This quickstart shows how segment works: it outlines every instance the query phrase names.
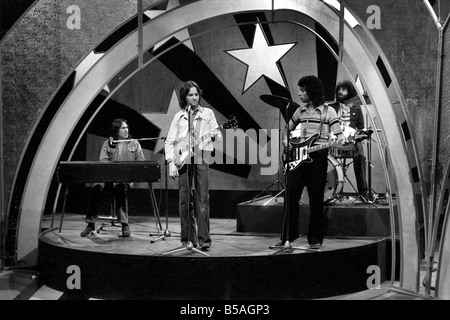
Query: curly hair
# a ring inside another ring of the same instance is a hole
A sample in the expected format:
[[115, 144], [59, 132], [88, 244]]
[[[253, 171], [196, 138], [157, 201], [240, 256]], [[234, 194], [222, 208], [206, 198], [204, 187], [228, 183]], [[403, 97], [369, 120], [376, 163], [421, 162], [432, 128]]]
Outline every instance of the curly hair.
[[305, 76], [299, 79], [298, 84], [299, 87], [301, 87], [305, 88], [305, 90], [308, 96], [315, 107], [322, 105], [325, 101], [324, 87], [323, 86], [322, 82], [318, 77], [311, 75], [307, 76]]
[[188, 81], [184, 82], [181, 86], [179, 92], [179, 100], [180, 98], [179, 105], [181, 109], [183, 109], [187, 106], [187, 102], [186, 98], [189, 93], [190, 89], [193, 87], [197, 88], [197, 90], [199, 94], [199, 104], [202, 98], [202, 91], [197, 83], [191, 80]]
[[336, 87], [335, 92], [336, 96], [341, 88], [343, 88], [347, 90], [348, 94], [348, 99], [350, 99], [358, 95], [358, 94], [354, 86], [351, 81], [347, 80], [346, 80], [339, 82]]

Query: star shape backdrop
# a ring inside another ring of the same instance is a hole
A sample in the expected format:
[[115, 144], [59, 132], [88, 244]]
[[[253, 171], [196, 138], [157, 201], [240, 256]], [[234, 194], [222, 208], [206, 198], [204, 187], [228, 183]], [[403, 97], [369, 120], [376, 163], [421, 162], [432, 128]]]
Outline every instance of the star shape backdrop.
[[247, 65], [247, 73], [243, 91], [247, 91], [250, 87], [264, 75], [282, 86], [286, 87], [286, 83], [278, 65], [279, 60], [285, 55], [294, 47], [296, 43], [285, 44], [269, 46], [260, 24], [257, 24], [252, 48], [246, 49], [227, 50], [226, 52]]
[[174, 89], [169, 105], [167, 112], [159, 113], [142, 113], [147, 119], [160, 129], [159, 138], [160, 138], [157, 142], [154, 151], [155, 154], [160, 152], [164, 147], [164, 139], [167, 135], [169, 131], [171, 123], [170, 117], [173, 117], [174, 114], [180, 110], [178, 97]]

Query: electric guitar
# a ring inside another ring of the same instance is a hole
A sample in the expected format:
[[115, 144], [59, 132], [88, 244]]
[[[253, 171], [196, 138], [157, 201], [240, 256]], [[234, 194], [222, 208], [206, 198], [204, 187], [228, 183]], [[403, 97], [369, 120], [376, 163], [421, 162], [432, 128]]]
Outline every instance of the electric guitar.
[[187, 137], [179, 141], [174, 144], [174, 163], [179, 171], [183, 166], [184, 166], [188, 158], [194, 154], [193, 149], [201, 143], [207, 139], [211, 137], [211, 135], [215, 130], [220, 129], [229, 129], [233, 128], [233, 129], [237, 128], [238, 122], [237, 118], [234, 116], [229, 116], [227, 120], [214, 130], [205, 134], [197, 139], [190, 138], [190, 148], [189, 145], [189, 138]]
[[[309, 156], [310, 153], [325, 149], [341, 144], [341, 140], [334, 140], [330, 142], [311, 147], [311, 146], [316, 139], [320, 137], [320, 133], [317, 133], [310, 136], [305, 139], [297, 138], [291, 138], [290, 142], [293, 147], [291, 149], [285, 148], [283, 154], [283, 162], [285, 166], [285, 169], [288, 169], [292, 171], [296, 169], [304, 162], [312, 162], [312, 160]], [[367, 138], [367, 135], [363, 134], [364, 135], [357, 135], [351, 136], [346, 138], [349, 143], [355, 143], [356, 141], [360, 141]]]

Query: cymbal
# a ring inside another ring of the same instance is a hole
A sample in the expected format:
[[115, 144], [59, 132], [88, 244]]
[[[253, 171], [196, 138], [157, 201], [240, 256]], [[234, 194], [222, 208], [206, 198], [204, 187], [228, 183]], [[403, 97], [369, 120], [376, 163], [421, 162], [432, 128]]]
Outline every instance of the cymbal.
[[[278, 108], [283, 116], [284, 119], [287, 123], [287, 118], [290, 119], [294, 113], [300, 106], [295, 102], [287, 98], [281, 96], [269, 95], [261, 95], [260, 97], [263, 101], [272, 106]], [[286, 114], [286, 111], [288, 111], [288, 114]]]
[[272, 106], [280, 109], [283, 110], [289, 105], [289, 108], [293, 108], [296, 109], [300, 106], [297, 103], [287, 98], [281, 96], [271, 95], [261, 95], [260, 97], [263, 101]]

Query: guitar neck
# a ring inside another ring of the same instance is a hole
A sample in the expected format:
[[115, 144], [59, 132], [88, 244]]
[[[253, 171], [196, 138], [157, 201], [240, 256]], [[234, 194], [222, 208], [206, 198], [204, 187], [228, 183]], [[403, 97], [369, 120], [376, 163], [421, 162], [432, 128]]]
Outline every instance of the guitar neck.
[[[207, 138], [211, 135], [210, 134], [212, 131], [209, 132], [200, 137], [196, 139], [193, 140], [195, 141], [192, 141], [191, 145], [192, 147], [196, 146], [201, 143]], [[220, 126], [215, 129], [215, 130], [218, 129], [223, 129], [223, 126]]]
[[326, 143], [311, 147], [307, 149], [307, 153], [310, 153], [315, 152], [320, 150], [329, 148], [335, 145], [340, 144], [340, 140], [336, 140], [331, 142]]

